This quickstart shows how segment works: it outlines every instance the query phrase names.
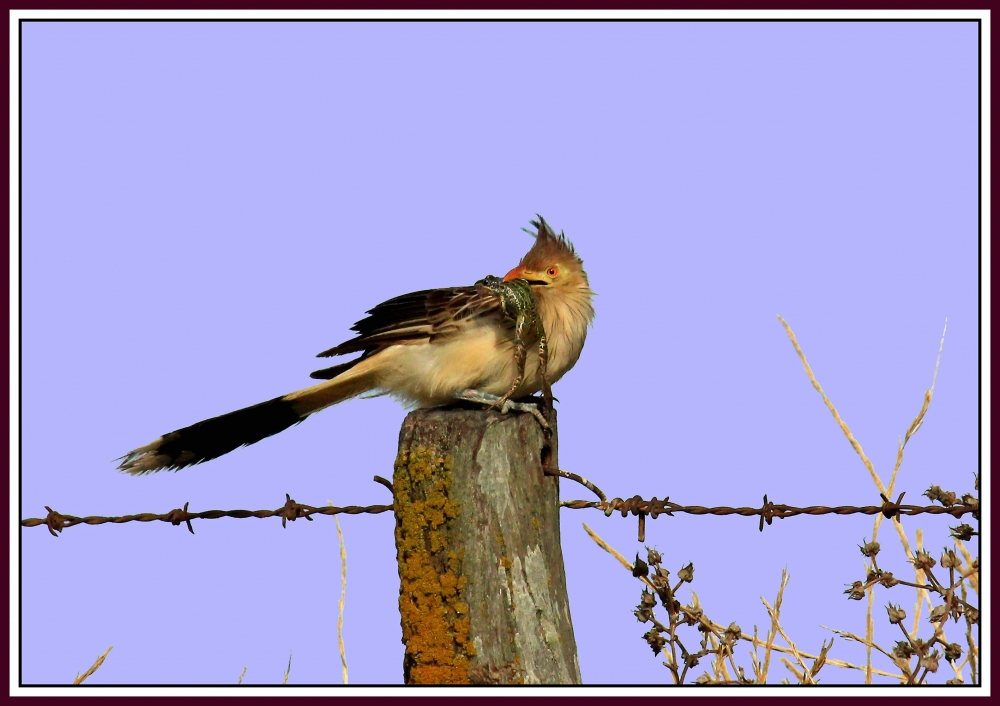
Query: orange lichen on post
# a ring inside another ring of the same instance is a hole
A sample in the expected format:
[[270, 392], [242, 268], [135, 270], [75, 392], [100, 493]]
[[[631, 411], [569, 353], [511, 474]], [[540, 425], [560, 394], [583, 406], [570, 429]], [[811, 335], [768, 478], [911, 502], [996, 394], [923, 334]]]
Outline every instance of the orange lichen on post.
[[454, 551], [441, 555], [448, 542], [448, 522], [458, 516], [460, 505], [449, 498], [452, 458], [436, 456], [424, 446], [419, 446], [397, 457], [393, 486], [396, 518], [396, 538], [401, 588], [399, 603], [405, 651], [404, 676], [407, 684], [469, 684], [470, 658], [476, 654], [469, 635], [470, 627], [467, 604], [460, 598], [467, 579], [461, 574], [461, 556]]

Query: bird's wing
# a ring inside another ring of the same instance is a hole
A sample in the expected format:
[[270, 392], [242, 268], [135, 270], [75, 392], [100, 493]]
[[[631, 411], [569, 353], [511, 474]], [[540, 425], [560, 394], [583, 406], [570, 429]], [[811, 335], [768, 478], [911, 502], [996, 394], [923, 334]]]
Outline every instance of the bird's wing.
[[445, 338], [458, 332], [464, 323], [484, 317], [500, 315], [500, 301], [492, 292], [480, 286], [469, 286], [426, 290], [405, 294], [382, 303], [367, 312], [369, 316], [357, 322], [351, 329], [359, 333], [356, 337], [320, 353], [319, 358], [363, 351], [367, 355], [387, 345], [423, 342]]

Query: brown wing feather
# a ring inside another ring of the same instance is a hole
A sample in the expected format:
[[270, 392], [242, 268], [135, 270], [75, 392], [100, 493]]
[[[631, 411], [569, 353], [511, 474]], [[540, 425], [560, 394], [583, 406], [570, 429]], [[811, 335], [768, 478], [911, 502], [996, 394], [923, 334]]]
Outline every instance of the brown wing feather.
[[440, 338], [455, 332], [459, 321], [491, 314], [499, 310], [499, 301], [491, 292], [479, 287], [471, 286], [424, 290], [403, 295], [383, 302], [367, 312], [369, 316], [355, 323], [350, 329], [359, 332], [357, 336], [319, 354], [319, 358], [363, 351], [366, 356], [387, 345]]

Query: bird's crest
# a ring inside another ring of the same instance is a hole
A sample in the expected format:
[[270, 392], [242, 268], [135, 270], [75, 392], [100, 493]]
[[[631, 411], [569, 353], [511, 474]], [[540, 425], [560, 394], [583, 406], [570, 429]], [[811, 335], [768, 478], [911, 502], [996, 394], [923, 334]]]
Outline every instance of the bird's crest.
[[533, 220], [529, 223], [537, 229], [537, 233], [524, 228], [521, 229], [536, 239], [532, 247], [521, 260], [520, 264], [541, 267], [554, 260], [568, 260], [581, 262], [576, 254], [572, 243], [568, 240], [563, 232], [557, 235], [545, 220], [537, 213], [538, 221]]

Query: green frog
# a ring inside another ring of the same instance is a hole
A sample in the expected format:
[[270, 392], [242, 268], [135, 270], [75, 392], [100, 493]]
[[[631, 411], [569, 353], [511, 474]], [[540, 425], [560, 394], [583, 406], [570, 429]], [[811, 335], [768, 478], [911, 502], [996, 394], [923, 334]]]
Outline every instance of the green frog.
[[524, 380], [526, 353], [525, 340], [534, 334], [538, 341], [539, 373], [541, 379], [543, 396], [546, 406], [551, 406], [552, 399], [551, 390], [546, 374], [548, 352], [546, 336], [534, 293], [529, 282], [519, 278], [506, 281], [491, 274], [476, 283], [499, 297], [503, 318], [514, 323], [514, 358], [517, 369], [517, 375], [509, 391], [490, 407], [503, 406]]

